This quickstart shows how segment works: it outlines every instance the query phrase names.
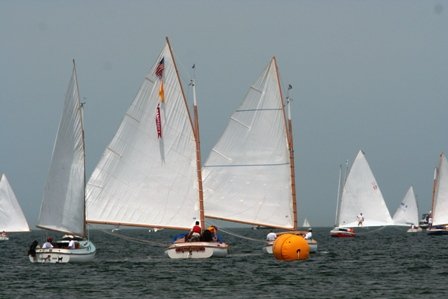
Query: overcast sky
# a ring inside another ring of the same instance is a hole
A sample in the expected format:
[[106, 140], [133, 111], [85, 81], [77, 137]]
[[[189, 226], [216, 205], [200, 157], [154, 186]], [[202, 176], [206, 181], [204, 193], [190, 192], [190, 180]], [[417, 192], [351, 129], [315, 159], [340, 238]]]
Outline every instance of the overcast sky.
[[0, 171], [6, 174], [31, 225], [36, 224], [55, 137], [72, 68], [72, 58], [76, 59], [80, 91], [85, 103], [85, 123], [87, 155], [87, 172], [89, 177], [115, 132], [147, 73], [163, 47], [165, 35], [169, 37], [184, 81], [190, 79], [190, 66], [195, 63], [201, 128], [202, 155], [204, 159], [225, 128], [229, 116], [244, 98], [248, 88], [258, 77], [273, 55], [277, 57], [283, 87], [293, 84], [293, 114], [299, 218], [300, 225], [307, 216], [312, 226], [333, 226], [335, 215], [339, 165], [353, 160], [360, 149], [364, 150], [391, 213], [395, 211], [410, 185], [414, 187], [422, 213], [430, 208], [433, 172], [442, 151], [448, 152], [448, 0], [281, 0], [275, 1], [259, 0], [196, 0], [124, 1], [112, 0], [66, 1], [0, 0]]

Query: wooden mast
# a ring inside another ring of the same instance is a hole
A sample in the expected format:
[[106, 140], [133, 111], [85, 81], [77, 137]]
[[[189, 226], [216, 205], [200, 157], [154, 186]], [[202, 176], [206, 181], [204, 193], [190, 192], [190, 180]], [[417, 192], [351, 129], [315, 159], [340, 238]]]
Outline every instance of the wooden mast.
[[[200, 219], [199, 219], [202, 230], [205, 226], [205, 218], [203, 198], [202, 176], [202, 172], [200, 146], [199, 125], [197, 104], [196, 101], [196, 95], [194, 86], [194, 81], [192, 80], [193, 91], [194, 103], [194, 118], [193, 122], [191, 121], [191, 117], [182, 84], [180, 84], [180, 87], [190, 120], [191, 124], [192, 123], [193, 133], [195, 137], [196, 149], [196, 161], [198, 181], [198, 191], [200, 215], [199, 214]], [[173, 61], [176, 74], [180, 83], [180, 77], [170, 43], [168, 37], [166, 37], [166, 41]]]
[[290, 104], [291, 100], [289, 96], [289, 90], [293, 88], [290, 84], [288, 87], [286, 100], [287, 102], [286, 104], [288, 108], [288, 117], [286, 122], [283, 98], [282, 90], [280, 85], [280, 81], [278, 68], [275, 56], [273, 59], [275, 65], [277, 80], [281, 98], [283, 115], [285, 120], [285, 125], [287, 129], [287, 136], [288, 146], [290, 157], [291, 188], [293, 211], [293, 230], [297, 230], [298, 226], [297, 205], [296, 195], [295, 172], [295, 165], [294, 150], [293, 141], [292, 122], [291, 117]]
[[204, 209], [203, 192], [201, 163], [200, 140], [199, 122], [198, 111], [197, 100], [196, 96], [195, 83], [194, 79], [191, 80], [191, 84], [193, 92], [194, 106], [194, 130], [196, 138], [195, 137], [196, 143], [196, 163], [197, 167], [198, 185], [199, 198], [200, 218], [200, 224], [202, 229], [205, 230], [205, 216]]

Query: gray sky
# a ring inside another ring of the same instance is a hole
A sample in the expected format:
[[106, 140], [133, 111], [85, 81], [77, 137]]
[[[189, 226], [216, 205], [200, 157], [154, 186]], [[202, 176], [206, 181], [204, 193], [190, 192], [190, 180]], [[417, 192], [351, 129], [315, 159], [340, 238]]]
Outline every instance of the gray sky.
[[36, 223], [62, 106], [72, 67], [71, 60], [76, 59], [80, 91], [86, 102], [85, 117], [88, 176], [93, 171], [104, 149], [111, 140], [123, 116], [164, 44], [164, 36], [169, 37], [184, 80], [190, 80], [190, 66], [195, 63], [201, 128], [202, 155], [204, 160], [226, 126], [228, 117], [243, 99], [250, 84], [254, 82], [273, 55], [277, 57], [283, 86], [293, 85], [293, 116], [300, 225], [306, 216], [313, 226], [330, 226], [334, 224], [339, 165], [354, 159], [359, 149], [364, 150], [390, 211], [394, 213], [410, 185], [414, 187], [422, 213], [430, 208], [433, 172], [442, 151], [448, 152], [448, 1], [442, 0], [324, 0], [236, 1], [199, 0], [121, 1], [116, 0], [72, 1], [0, 0], [0, 171], [6, 174], [31, 225]]

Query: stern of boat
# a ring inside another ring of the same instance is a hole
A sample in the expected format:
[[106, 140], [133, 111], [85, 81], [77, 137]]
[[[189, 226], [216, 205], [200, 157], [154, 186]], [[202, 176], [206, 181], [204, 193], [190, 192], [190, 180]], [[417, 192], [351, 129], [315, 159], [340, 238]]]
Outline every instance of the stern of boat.
[[210, 242], [184, 242], [180, 243], [175, 243], [169, 246], [165, 253], [169, 258], [174, 259], [200, 259], [214, 257], [223, 257], [227, 256], [228, 252], [228, 246], [226, 243]]

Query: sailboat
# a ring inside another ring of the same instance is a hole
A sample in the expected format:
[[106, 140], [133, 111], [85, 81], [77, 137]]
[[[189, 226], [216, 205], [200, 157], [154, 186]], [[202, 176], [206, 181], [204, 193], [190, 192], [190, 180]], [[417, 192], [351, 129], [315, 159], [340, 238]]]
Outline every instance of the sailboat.
[[417, 202], [414, 191], [412, 185], [408, 190], [405, 196], [396, 211], [392, 218], [395, 225], [402, 226], [412, 226], [408, 230], [408, 232], [417, 232], [423, 230], [419, 226], [419, 218]]
[[302, 227], [306, 228], [311, 227], [311, 226], [307, 218], [305, 218], [303, 223]]
[[[87, 185], [87, 223], [165, 229], [189, 230], [198, 220], [203, 229], [205, 225], [202, 184], [201, 163], [199, 140], [199, 129], [196, 99], [194, 105], [195, 120], [192, 119], [169, 41], [167, 37], [165, 46], [147, 75], [113, 139], [103, 154]], [[187, 242], [179, 240], [166, 249], [166, 255], [171, 258], [205, 258], [226, 256], [228, 252], [228, 244], [221, 242]], [[195, 89], [193, 91], [195, 100]]]
[[343, 186], [337, 209], [336, 226], [330, 233], [331, 237], [354, 237], [355, 235], [353, 228], [361, 226], [364, 227], [383, 226], [392, 225], [393, 222], [381, 192], [363, 151], [359, 151], [353, 163]]
[[431, 235], [444, 235], [448, 234], [448, 163], [445, 154], [441, 152], [440, 156], [439, 167], [435, 170], [434, 177], [432, 207], [429, 218], [432, 219], [432, 223], [430, 219], [429, 227], [427, 229], [427, 233]]
[[21, 208], [19, 204], [15, 194], [5, 174], [0, 174], [0, 241], [9, 240], [8, 233], [11, 232], [30, 232], [29, 226]]
[[34, 248], [29, 256], [30, 262], [47, 263], [89, 262], [94, 258], [96, 251], [95, 245], [88, 239], [85, 218], [85, 151], [82, 106], [80, 99], [75, 63], [73, 60], [73, 69], [68, 89], [66, 93], [63, 112], [56, 138], [49, 172], [43, 194], [43, 198], [37, 227], [47, 230], [64, 233], [62, 239], [53, 243], [54, 248], [42, 248], [45, 246]]
[[[266, 227], [286, 229], [290, 233], [297, 229], [297, 216], [293, 140], [291, 114], [289, 108], [287, 117], [283, 99], [276, 59], [274, 56], [255, 83], [251, 86], [242, 103], [231, 116], [228, 125], [219, 140], [211, 151], [204, 165], [203, 173], [204, 177], [205, 212], [207, 218]], [[272, 253], [272, 241], [267, 245]]]

